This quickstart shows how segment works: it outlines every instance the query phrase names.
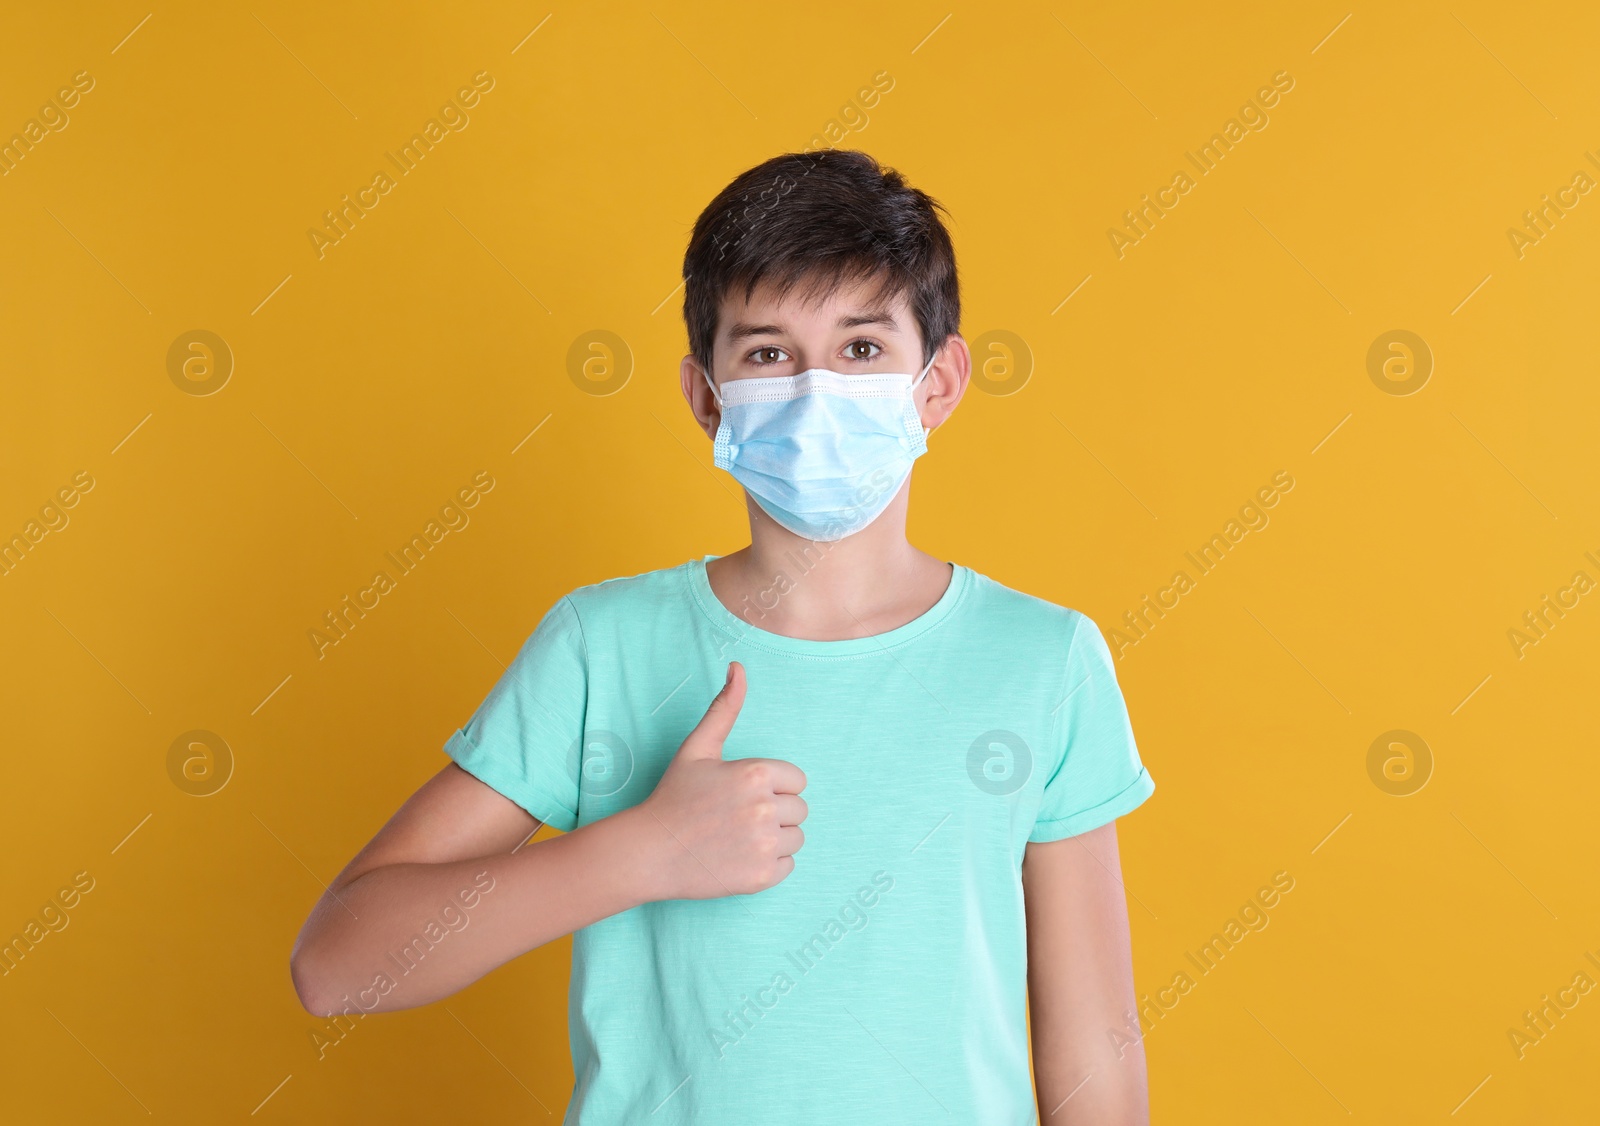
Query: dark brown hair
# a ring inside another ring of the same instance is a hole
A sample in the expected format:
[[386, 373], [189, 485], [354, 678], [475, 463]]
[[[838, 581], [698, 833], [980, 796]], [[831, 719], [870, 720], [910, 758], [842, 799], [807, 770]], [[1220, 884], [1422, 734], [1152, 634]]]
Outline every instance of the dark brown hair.
[[684, 314], [691, 352], [709, 372], [722, 297], [743, 285], [747, 301], [762, 281], [774, 285], [779, 299], [797, 287], [803, 301], [821, 300], [843, 284], [880, 278], [874, 297], [886, 302], [904, 293], [923, 337], [923, 367], [948, 335], [959, 332], [960, 296], [952, 242], [938, 214], [945, 210], [935, 199], [907, 184], [901, 174], [860, 151], [827, 149], [778, 155], [742, 173], [723, 189], [698, 217], [683, 260]]

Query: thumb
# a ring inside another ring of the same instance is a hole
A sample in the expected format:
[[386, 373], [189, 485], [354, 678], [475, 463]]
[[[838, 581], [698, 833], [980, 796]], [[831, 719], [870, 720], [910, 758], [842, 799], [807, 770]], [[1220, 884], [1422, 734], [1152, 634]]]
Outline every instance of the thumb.
[[685, 739], [678, 752], [679, 758], [716, 759], [721, 757], [723, 744], [732, 728], [744, 701], [746, 684], [743, 667], [739, 662], [731, 662], [723, 688], [711, 703], [702, 719]]

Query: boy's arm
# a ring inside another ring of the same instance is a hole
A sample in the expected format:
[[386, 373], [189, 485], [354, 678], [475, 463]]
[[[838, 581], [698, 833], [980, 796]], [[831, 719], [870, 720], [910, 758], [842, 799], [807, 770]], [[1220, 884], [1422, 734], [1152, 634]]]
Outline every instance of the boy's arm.
[[[511, 851], [542, 823], [452, 762], [421, 787], [332, 882], [303, 925], [290, 958], [291, 978], [303, 1006], [314, 1015], [326, 1016], [353, 1005], [366, 1012], [407, 1009], [449, 996], [519, 954], [652, 898], [652, 873], [641, 857], [643, 842], [630, 818], [607, 818], [564, 835]], [[379, 974], [395, 984], [385, 990]]]
[[367, 1013], [412, 1008], [451, 995], [524, 952], [645, 902], [752, 894], [780, 882], [793, 870], [806, 814], [804, 773], [792, 764], [771, 759], [722, 760], [723, 744], [746, 697], [743, 666], [733, 662], [724, 685], [645, 801], [562, 835], [511, 851], [542, 824], [517, 804], [452, 762], [417, 791], [336, 878], [318, 902], [300, 931], [290, 958], [291, 977], [303, 1007], [321, 1017], [353, 1006]]
[[1040, 1121], [1046, 1126], [1149, 1126], [1146, 1066], [1142, 1038], [1136, 1040], [1127, 1015], [1136, 1011], [1129, 928], [1114, 821], [1093, 830], [1052, 842], [1027, 844], [1022, 873], [1026, 907], [1029, 995], [1034, 1074]]

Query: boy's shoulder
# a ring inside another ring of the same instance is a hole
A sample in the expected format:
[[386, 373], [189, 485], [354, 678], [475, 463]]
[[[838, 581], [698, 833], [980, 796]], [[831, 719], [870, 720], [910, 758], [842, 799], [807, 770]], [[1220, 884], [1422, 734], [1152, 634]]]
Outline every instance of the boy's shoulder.
[[984, 608], [977, 622], [985, 642], [1000, 642], [1011, 653], [1025, 652], [1048, 663], [1063, 662], [1070, 667], [1098, 667], [1109, 670], [1114, 663], [1107, 634], [1092, 617], [1080, 610], [1006, 585], [981, 573], [973, 572], [973, 585], [981, 594], [979, 601]]
[[622, 608], [631, 612], [643, 605], [657, 605], [681, 602], [687, 589], [688, 569], [698, 563], [699, 559], [691, 559], [673, 565], [632, 574], [612, 577], [575, 587], [564, 595], [581, 617], [588, 613], [603, 613]]
[[1086, 614], [1077, 609], [1007, 585], [982, 572], [970, 568], [974, 589], [985, 612], [1018, 622], [1041, 625], [1055, 629], [1065, 629], [1070, 633], [1086, 625], [1090, 628], [1098, 628]]

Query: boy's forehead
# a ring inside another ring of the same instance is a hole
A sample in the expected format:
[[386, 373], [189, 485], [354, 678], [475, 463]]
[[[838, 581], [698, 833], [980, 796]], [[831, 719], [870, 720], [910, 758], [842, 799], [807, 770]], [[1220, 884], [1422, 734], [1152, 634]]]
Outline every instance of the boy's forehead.
[[887, 298], [880, 295], [878, 281], [845, 281], [820, 298], [807, 294], [803, 285], [795, 286], [779, 300], [776, 286], [762, 281], [747, 300], [743, 286], [730, 287], [721, 301], [718, 335], [723, 339], [734, 342], [752, 335], [867, 325], [885, 332], [909, 332], [914, 329], [908, 300], [903, 292]]

